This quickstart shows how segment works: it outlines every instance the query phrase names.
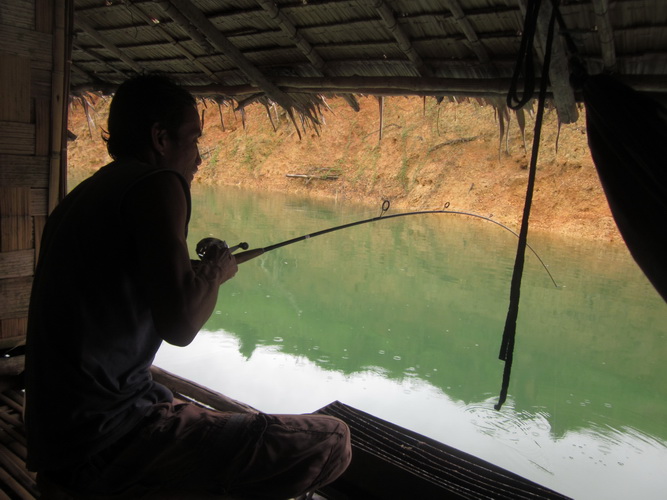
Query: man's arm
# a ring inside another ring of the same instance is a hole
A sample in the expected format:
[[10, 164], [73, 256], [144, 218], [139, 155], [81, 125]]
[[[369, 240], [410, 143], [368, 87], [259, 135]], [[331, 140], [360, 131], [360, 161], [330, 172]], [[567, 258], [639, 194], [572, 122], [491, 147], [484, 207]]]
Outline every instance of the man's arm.
[[185, 346], [191, 342], [212, 313], [216, 303], [219, 286], [237, 273], [237, 265], [234, 257], [226, 250], [195, 266], [190, 260], [184, 233], [186, 221], [187, 203], [181, 182], [175, 175], [157, 174], [142, 181], [129, 192], [123, 205], [123, 215], [134, 241], [138, 270], [138, 277], [147, 291], [155, 325], [160, 336], [170, 344]]

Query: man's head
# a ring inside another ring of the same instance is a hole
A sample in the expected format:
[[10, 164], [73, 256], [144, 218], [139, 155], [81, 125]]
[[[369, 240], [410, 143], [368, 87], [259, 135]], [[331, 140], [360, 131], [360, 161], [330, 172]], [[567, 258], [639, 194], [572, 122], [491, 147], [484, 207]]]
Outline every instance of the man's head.
[[190, 180], [200, 162], [196, 141], [201, 133], [195, 100], [191, 94], [165, 77], [154, 75], [147, 75], [130, 79], [118, 87], [110, 106], [108, 121], [107, 149], [111, 157], [117, 160], [131, 158], [138, 159], [180, 171]]
[[191, 94], [165, 77], [156, 75], [145, 75], [128, 80], [119, 86], [110, 105], [108, 124], [107, 148], [111, 157], [115, 159], [134, 158], [143, 154], [146, 149], [151, 147], [151, 129], [155, 123], [174, 137], [178, 128], [182, 123], [186, 110], [197, 105]]

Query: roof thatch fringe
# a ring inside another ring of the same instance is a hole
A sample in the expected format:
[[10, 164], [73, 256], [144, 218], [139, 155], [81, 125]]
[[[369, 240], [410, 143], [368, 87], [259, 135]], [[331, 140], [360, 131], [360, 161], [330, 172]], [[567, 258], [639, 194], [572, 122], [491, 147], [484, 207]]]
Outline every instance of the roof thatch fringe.
[[265, 101], [262, 101], [262, 103], [265, 108], [268, 117], [274, 131], [276, 133], [277, 129], [276, 125], [273, 120], [271, 113], [271, 108], [273, 108], [273, 102], [270, 106], [269, 103]]
[[[357, 96], [368, 96], [364, 94], [355, 95], [332, 93], [323, 94], [309, 93], [295, 93], [290, 95], [295, 105], [291, 109], [287, 109], [261, 91], [248, 95], [242, 94], [245, 98], [238, 100], [226, 95], [213, 92], [215, 86], [197, 87], [186, 87], [205, 107], [210, 100], [217, 106], [222, 131], [226, 130], [222, 109], [223, 105], [231, 108], [234, 113], [240, 112], [243, 129], [247, 127], [245, 108], [254, 103], [262, 104], [265, 110], [274, 132], [278, 131], [281, 116], [277, 107], [283, 108], [284, 116], [288, 117], [295, 129], [299, 139], [311, 129], [320, 137], [321, 127], [326, 124], [325, 111], [333, 112], [327, 102], [327, 97], [339, 97], [349, 102], [352, 97], [358, 110]], [[480, 106], [492, 106], [494, 110], [494, 117], [498, 122], [499, 143], [498, 154], [501, 158], [504, 143], [505, 152], [509, 153], [509, 133], [512, 115], [516, 116], [517, 123], [520, 131], [524, 152], [527, 151], [525, 132], [526, 122], [526, 113], [532, 115], [534, 101], [530, 101], [522, 108], [511, 114], [503, 97], [473, 97], [452, 95], [434, 96], [422, 96], [425, 108], [427, 97], [433, 97], [439, 105], [444, 102], [461, 103], [474, 103]], [[97, 99], [106, 99], [115, 90], [115, 86], [103, 86], [101, 91], [93, 92], [84, 87], [75, 89], [70, 95], [70, 100], [80, 102], [84, 109], [89, 125], [89, 132], [92, 138], [95, 122], [95, 103]], [[379, 107], [380, 125], [378, 141], [382, 141], [384, 100], [384, 96], [376, 95]], [[202, 127], [204, 123], [205, 114], [202, 112]], [[548, 107], [553, 108], [553, 103], [549, 100]], [[442, 108], [438, 106], [438, 115]]]
[[74, 95], [70, 94], [69, 103], [71, 106], [78, 102], [83, 108], [87, 123], [89, 134], [92, 140], [94, 137], [94, 130], [97, 128], [96, 119], [97, 112], [96, 107], [99, 100], [105, 100], [105, 96], [98, 92], [82, 92]]
[[[494, 109], [494, 118], [498, 121], [499, 131], [499, 146], [498, 153], [500, 161], [504, 139], [505, 151], [509, 155], [509, 131], [511, 120], [511, 110], [507, 105], [505, 100], [500, 98], [486, 100]], [[525, 133], [526, 119], [525, 114], [527, 109], [532, 114], [533, 102], [531, 99], [522, 107], [514, 111], [520, 131], [523, 145], [524, 152], [527, 152]]]

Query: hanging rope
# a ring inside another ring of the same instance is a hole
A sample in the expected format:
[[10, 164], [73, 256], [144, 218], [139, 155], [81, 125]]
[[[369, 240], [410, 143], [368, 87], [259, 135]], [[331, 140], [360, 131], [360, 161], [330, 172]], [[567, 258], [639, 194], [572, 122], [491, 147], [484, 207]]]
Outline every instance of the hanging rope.
[[[533, 97], [535, 85], [535, 78], [533, 56], [533, 45], [536, 32], [537, 22], [539, 9], [541, 4], [541, 0], [529, 0], [526, 11], [524, 22], [524, 27], [518, 54], [507, 97], [507, 106], [515, 111], [522, 108]], [[524, 80], [523, 96], [519, 96], [518, 91], [519, 79], [523, 74]]]
[[[502, 339], [499, 358], [505, 362], [499, 399], [494, 408], [499, 411], [506, 400], [510, 380], [516, 332], [516, 323], [518, 315], [521, 281], [523, 272], [527, 243], [528, 225], [535, 182], [537, 161], [545, 103], [549, 69], [554, 31], [556, 6], [554, 5], [550, 19], [542, 71], [538, 105], [536, 116], [533, 145], [525, 200], [517, 250], [511, 283], [509, 306]], [[521, 58], [523, 60], [526, 79], [533, 79], [532, 46], [532, 40], [535, 35], [538, 14], [541, 0], [530, 1], [526, 13], [525, 26], [521, 46], [520, 59], [516, 66], [511, 88], [507, 98], [508, 106], [513, 109], [519, 109], [532, 98], [532, 94], [527, 94], [524, 90], [524, 95], [520, 98], [516, 95], [516, 91], [519, 75], [521, 71]], [[527, 36], [531, 36], [531, 40], [525, 40]], [[524, 89], [529, 89], [528, 83]]]

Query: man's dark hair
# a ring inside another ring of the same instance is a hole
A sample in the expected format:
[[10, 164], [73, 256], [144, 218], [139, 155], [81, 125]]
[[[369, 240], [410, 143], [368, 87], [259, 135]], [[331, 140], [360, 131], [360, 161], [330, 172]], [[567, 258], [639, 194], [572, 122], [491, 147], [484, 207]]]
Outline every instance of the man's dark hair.
[[151, 145], [151, 128], [156, 122], [165, 129], [171, 138], [175, 138], [178, 129], [182, 123], [185, 109], [196, 105], [196, 101], [190, 93], [167, 78], [159, 75], [144, 75], [129, 80], [119, 86], [112, 100], [109, 111], [106, 141], [109, 154], [114, 159], [135, 157]]

